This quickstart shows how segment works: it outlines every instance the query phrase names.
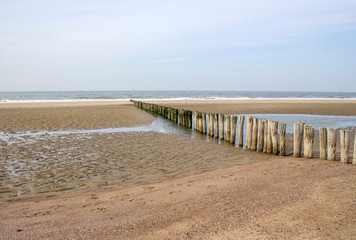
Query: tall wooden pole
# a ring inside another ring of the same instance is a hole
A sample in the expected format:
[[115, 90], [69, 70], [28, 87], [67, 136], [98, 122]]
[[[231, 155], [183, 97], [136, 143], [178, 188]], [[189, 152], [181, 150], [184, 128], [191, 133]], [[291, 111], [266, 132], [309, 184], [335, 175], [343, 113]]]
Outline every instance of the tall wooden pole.
[[202, 133], [203, 132], [203, 128], [202, 123], [203, 125], [202, 120], [202, 114], [203, 113], [199, 112], [197, 114], [197, 128], [198, 132]]
[[302, 142], [303, 138], [304, 124], [303, 122], [299, 122], [295, 124], [294, 125], [294, 143], [293, 152], [293, 156], [298, 158], [301, 156]]
[[230, 143], [235, 144], [236, 134], [237, 117], [238, 116], [231, 116], [231, 130]]
[[328, 160], [335, 161], [336, 159], [336, 154], [335, 156], [336, 148], [336, 129], [328, 128], [327, 129], [328, 147], [327, 146], [328, 151], [327, 158]]
[[239, 123], [238, 144], [239, 147], [243, 148], [243, 137], [244, 131], [243, 133], [244, 125], [244, 116], [242, 115], [241, 114], [238, 118]]
[[265, 118], [263, 121], [264, 128], [263, 147], [263, 152], [266, 153], [267, 153], [268, 137], [268, 122]]
[[224, 114], [219, 114], [219, 136], [222, 141], [224, 138]]
[[246, 141], [246, 149], [251, 149], [252, 141], [253, 124], [253, 120], [252, 116], [247, 116], [247, 124]]
[[207, 126], [208, 124], [207, 129], [207, 135], [210, 136], [211, 136], [211, 114], [209, 113], [205, 114], [207, 115]]
[[257, 118], [253, 118], [253, 124], [252, 137], [251, 146], [251, 150], [256, 151], [257, 146], [257, 142], [258, 138], [257, 139], [258, 129], [258, 120]]
[[187, 113], [187, 126], [190, 130], [192, 127], [192, 111], [188, 110], [186, 111]]
[[349, 131], [347, 130], [340, 130], [340, 134], [341, 152], [341, 163], [347, 164], [349, 160]]
[[207, 116], [208, 114], [209, 127], [208, 134], [209, 136], [213, 136], [213, 120], [212, 113], [208, 113]]
[[224, 125], [225, 129], [225, 141], [230, 142], [231, 132], [231, 124], [230, 115], [226, 114], [224, 116], [225, 121]]
[[314, 128], [308, 125], [305, 125], [304, 128], [304, 158], [308, 159], [313, 158], [313, 151], [314, 133]]
[[258, 140], [257, 151], [259, 152], [263, 152], [264, 136], [264, 121], [263, 119], [259, 119], [258, 124]]
[[325, 160], [327, 157], [327, 129], [324, 127], [320, 127], [319, 130], [320, 149], [320, 158], [321, 160]]
[[214, 136], [215, 138], [219, 138], [219, 127], [218, 114], [215, 113], [214, 116]]
[[279, 129], [280, 145], [280, 156], [284, 156], [285, 154], [285, 141], [286, 127], [286, 123], [279, 123]]
[[203, 112], [202, 114], [202, 118], [203, 132], [201, 133], [206, 134], [207, 132], [207, 124], [206, 120], [207, 122], [206, 117], [206, 113]]
[[210, 136], [213, 137], [214, 135], [214, 115], [213, 113], [209, 113], [210, 117], [210, 123], [209, 121], [210, 131]]
[[272, 153], [272, 148], [273, 150], [272, 145], [273, 147], [272, 142], [272, 122], [273, 122], [272, 120], [268, 120], [268, 125], [267, 140], [267, 153]]
[[272, 121], [271, 131], [272, 143], [272, 152], [274, 155], [278, 155], [278, 133], [277, 135], [278, 127], [278, 122], [274, 121]]

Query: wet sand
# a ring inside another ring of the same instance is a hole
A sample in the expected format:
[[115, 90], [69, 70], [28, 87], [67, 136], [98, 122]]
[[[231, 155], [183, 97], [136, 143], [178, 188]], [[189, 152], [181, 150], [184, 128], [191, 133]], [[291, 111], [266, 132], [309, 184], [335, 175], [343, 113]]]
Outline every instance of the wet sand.
[[128, 102], [119, 102], [119, 105], [93, 103], [91, 106], [88, 102], [82, 105], [78, 103], [56, 103], [24, 104], [0, 104], [0, 114], [1, 118], [0, 125], [0, 131], [11, 132], [45, 130], [50, 131], [57, 130], [80, 129], [96, 129], [103, 128], [128, 127], [146, 125], [150, 124], [154, 118], [150, 115], [135, 108]]
[[[298, 159], [261, 154], [181, 136], [152, 132], [142, 133], [121, 133], [54, 136], [47, 136], [35, 142], [29, 142], [25, 139], [20, 144], [10, 145], [3, 141], [1, 147], [0, 223], [0, 239], [80, 239], [84, 238], [113, 239], [300, 239], [354, 239], [356, 168], [351, 165], [344, 165], [337, 162]], [[92, 104], [81, 105], [77, 103], [46, 105], [0, 105], [0, 115], [8, 120], [0, 122], [1, 130], [10, 132], [69, 129], [82, 129], [130, 126], [150, 124], [153, 119], [149, 114], [131, 107], [131, 103], [120, 103], [120, 105]], [[199, 103], [195, 102], [164, 103], [194, 110], [233, 113], [244, 113], [248, 110], [257, 113], [252, 103], [242, 109], [245, 104], [222, 102]], [[329, 114], [355, 115], [355, 101], [337, 101], [329, 106]], [[286, 108], [280, 112], [274, 112], [276, 107], [266, 103], [257, 103], [267, 105], [267, 113], [284, 113], [288, 108], [291, 114], [303, 107]], [[16, 173], [22, 178], [9, 176], [8, 168], [14, 160], [18, 161]], [[312, 105], [306, 104], [303, 108], [316, 112], [322, 108], [316, 103]], [[44, 121], [38, 121], [39, 111]], [[23, 122], [19, 117], [27, 119]]]
[[151, 103], [160, 104], [167, 106], [189, 110], [208, 112], [212, 112], [228, 114], [302, 114], [333, 115], [356, 116], [356, 100], [237, 100], [211, 100], [201, 101], [151, 101]]

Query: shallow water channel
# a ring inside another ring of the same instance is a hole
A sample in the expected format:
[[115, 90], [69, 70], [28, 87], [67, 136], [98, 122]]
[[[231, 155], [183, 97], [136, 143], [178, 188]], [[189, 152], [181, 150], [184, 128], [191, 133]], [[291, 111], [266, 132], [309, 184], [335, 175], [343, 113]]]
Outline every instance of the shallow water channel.
[[[17, 143], [16, 139], [22, 139], [25, 137], [30, 141], [35, 141], [36, 138], [44, 135], [55, 135], [78, 134], [105, 133], [118, 133], [141, 132], [156, 132], [180, 135], [197, 139], [203, 139], [207, 141], [213, 141], [211, 138], [196, 132], [192, 129], [181, 126], [159, 116], [155, 116], [155, 120], [151, 124], [147, 126], [112, 128], [85, 130], [39, 131], [32, 132], [28, 131], [24, 132], [10, 133], [0, 132], [0, 139], [11, 145], [12, 144]], [[250, 116], [257, 118], [277, 121], [287, 123], [286, 133], [293, 133], [293, 124], [299, 121], [305, 122], [305, 124], [310, 125], [316, 129], [320, 127], [350, 129], [354, 129], [356, 126], [356, 116], [337, 116], [317, 115], [295, 114], [247, 114]], [[244, 123], [244, 131], [246, 131], [246, 120]], [[208, 128], [208, 121], [207, 126]]]
[[[237, 159], [235, 151], [217, 149], [198, 141], [190, 142], [172, 135], [178, 135], [231, 146], [231, 144], [199, 133], [156, 115], [154, 122], [148, 126], [83, 130], [19, 132], [12, 133], [0, 132], [1, 153], [0, 158], [0, 199], [15, 197], [22, 195], [52, 192], [61, 192], [79, 189], [86, 190], [120, 185], [130, 182], [145, 181], [165, 177], [192, 173], [237, 164], [243, 164], [255, 158]], [[292, 124], [301, 121], [316, 128], [325, 127], [355, 129], [356, 123], [356, 116], [328, 116], [289, 114], [249, 114], [254, 117], [268, 119], [287, 123], [287, 133], [292, 133]], [[156, 133], [166, 133], [158, 135]], [[192, 156], [193, 152], [197, 156]]]

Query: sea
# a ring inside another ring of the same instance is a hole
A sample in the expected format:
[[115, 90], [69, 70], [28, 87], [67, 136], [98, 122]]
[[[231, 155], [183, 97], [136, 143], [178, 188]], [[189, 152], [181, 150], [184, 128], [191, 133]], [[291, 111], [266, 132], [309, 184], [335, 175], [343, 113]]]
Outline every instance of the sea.
[[272, 91], [41, 91], [37, 92], [0, 92], [0, 103], [15, 103], [38, 102], [78, 102], [101, 101], [129, 101], [130, 99], [141, 100], [141, 101], [148, 100], [152, 101], [155, 100], [246, 100], [250, 99], [263, 100], [306, 100], [310, 99], [327, 100], [356, 100], [356, 92], [324, 92]]

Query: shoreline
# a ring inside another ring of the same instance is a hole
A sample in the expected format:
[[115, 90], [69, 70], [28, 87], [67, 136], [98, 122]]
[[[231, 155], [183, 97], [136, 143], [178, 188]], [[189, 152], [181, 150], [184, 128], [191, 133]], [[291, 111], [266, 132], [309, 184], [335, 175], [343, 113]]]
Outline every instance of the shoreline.
[[[0, 201], [0, 229], [0, 239], [64, 239], [68, 238], [135, 239], [182, 239], [186, 238], [203, 239], [256, 239], [263, 236], [272, 239], [319, 239], [352, 239], [356, 210], [352, 204], [356, 187], [356, 167], [324, 160], [283, 157], [253, 152], [211, 142], [163, 133], [143, 132], [122, 134], [89, 134], [52, 137], [46, 136], [33, 142], [30, 138], [21, 139], [20, 143], [12, 146], [0, 141], [2, 150], [0, 157], [1, 195], [11, 201]], [[151, 123], [153, 118], [150, 114], [134, 108], [132, 103], [110, 104], [106, 102], [83, 103], [20, 104], [0, 107], [3, 120], [0, 126], [14, 132], [19, 130], [100, 128], [104, 126], [124, 126]], [[353, 116], [356, 102], [349, 103], [336, 101], [321, 104], [315, 101], [299, 102], [234, 101], [210, 102], [179, 101], [175, 102], [161, 102], [164, 105], [196, 110], [231, 113], [245, 111], [318, 111], [329, 108], [329, 114], [343, 112]], [[9, 176], [7, 171], [12, 168], [18, 176], [14, 178]], [[34, 173], [35, 181], [30, 182], [28, 173]], [[19, 194], [30, 194], [20, 198], [10, 197]], [[14, 187], [6, 188], [7, 184]]]

